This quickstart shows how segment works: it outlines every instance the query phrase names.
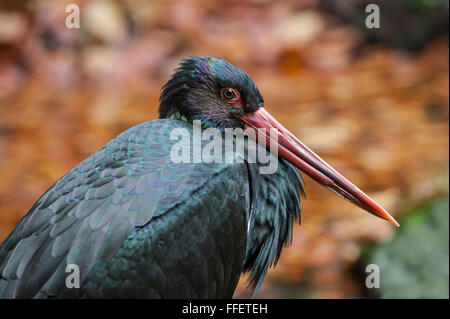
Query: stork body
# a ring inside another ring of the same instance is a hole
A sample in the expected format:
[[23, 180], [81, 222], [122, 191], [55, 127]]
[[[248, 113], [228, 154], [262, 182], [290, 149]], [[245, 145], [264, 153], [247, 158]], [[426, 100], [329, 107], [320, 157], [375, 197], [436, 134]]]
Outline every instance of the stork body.
[[[248, 75], [224, 61], [206, 57], [194, 57], [184, 61], [164, 88], [160, 108], [161, 119], [142, 123], [121, 134], [65, 175], [45, 192], [22, 219], [0, 248], [0, 298], [231, 298], [242, 272], [249, 271], [252, 288], [258, 288], [263, 281], [268, 268], [276, 262], [283, 248], [291, 239], [293, 222], [300, 217], [299, 194], [303, 192], [300, 175], [295, 166], [325, 185], [371, 213], [380, 208], [349, 187], [327, 166], [307, 151], [306, 163], [312, 166], [304, 166], [299, 144], [286, 134], [281, 141], [278, 169], [272, 174], [260, 174], [260, 163], [249, 161], [245, 154], [233, 153], [234, 159], [239, 156], [244, 160], [218, 163], [174, 163], [171, 152], [176, 141], [170, 137], [174, 129], [181, 128], [192, 134], [192, 120], [199, 120], [203, 127], [216, 127], [223, 134], [224, 128], [245, 128], [247, 124], [258, 126], [260, 117], [274, 125], [272, 119], [262, 112], [263, 102], [258, 90]], [[79, 268], [79, 287], [74, 287], [67, 282], [74, 265]], [[189, 146], [191, 158], [194, 149]], [[259, 144], [259, 151], [266, 151]]]
[[[91, 297], [138, 298], [231, 298], [243, 268], [251, 271], [254, 261], [258, 264], [253, 273], [254, 283], [261, 283], [271, 262], [281, 251], [281, 247], [290, 237], [292, 218], [299, 208], [297, 190], [299, 184], [299, 173], [286, 162], [276, 175], [260, 175], [255, 163], [209, 163], [175, 164], [170, 159], [170, 151], [175, 141], [170, 140], [170, 132], [176, 128], [192, 129], [192, 125], [179, 120], [161, 119], [140, 124], [121, 134], [92, 156], [85, 160], [54, 184], [35, 204], [4, 243], [0, 251], [1, 268], [0, 297], [31, 298], [53, 297], [72, 298]], [[65, 282], [70, 272], [65, 271], [69, 264], [79, 265], [81, 285], [79, 289], [66, 287]], [[247, 231], [250, 216], [251, 229], [259, 229], [250, 238], [246, 257]], [[288, 199], [285, 204], [276, 202], [279, 196]], [[285, 226], [278, 232], [278, 223]], [[278, 183], [286, 183], [281, 189]]]

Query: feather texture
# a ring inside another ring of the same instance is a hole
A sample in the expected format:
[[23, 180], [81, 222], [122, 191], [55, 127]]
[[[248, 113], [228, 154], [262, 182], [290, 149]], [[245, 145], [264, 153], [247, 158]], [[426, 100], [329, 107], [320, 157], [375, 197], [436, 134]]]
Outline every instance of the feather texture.
[[[238, 279], [245, 252], [246, 218], [250, 204], [235, 196], [238, 190], [247, 187], [247, 170], [244, 164], [174, 164], [169, 157], [170, 149], [175, 142], [170, 140], [170, 131], [181, 126], [191, 132], [192, 126], [182, 121], [168, 120], [157, 120], [138, 125], [121, 134], [96, 153], [81, 163], [56, 182], [31, 208], [0, 248], [0, 298], [63, 297], [194, 297], [231, 296]], [[81, 289], [65, 288], [66, 266], [73, 263], [80, 267]], [[221, 237], [222, 229], [231, 229], [226, 235], [240, 239], [233, 243], [226, 237]], [[229, 256], [219, 263], [217, 258], [224, 249]], [[208, 280], [217, 281], [212, 289], [208, 289]], [[198, 270], [192, 272], [191, 265], [198, 265]], [[164, 284], [158, 283], [163, 278], [168, 279]], [[231, 270], [232, 276], [224, 275]]]

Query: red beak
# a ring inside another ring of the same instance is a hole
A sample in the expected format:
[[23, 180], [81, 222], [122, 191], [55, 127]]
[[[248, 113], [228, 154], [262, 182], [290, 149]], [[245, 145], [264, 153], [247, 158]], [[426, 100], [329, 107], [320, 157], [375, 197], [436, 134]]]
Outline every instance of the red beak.
[[329, 165], [299, 140], [285, 128], [269, 113], [263, 107], [256, 111], [237, 116], [245, 122], [247, 126], [256, 129], [264, 129], [266, 138], [265, 145], [269, 145], [271, 128], [275, 129], [278, 135], [278, 154], [317, 182], [356, 205], [370, 213], [388, 221], [398, 227], [400, 226], [395, 219], [385, 210], [368, 196]]

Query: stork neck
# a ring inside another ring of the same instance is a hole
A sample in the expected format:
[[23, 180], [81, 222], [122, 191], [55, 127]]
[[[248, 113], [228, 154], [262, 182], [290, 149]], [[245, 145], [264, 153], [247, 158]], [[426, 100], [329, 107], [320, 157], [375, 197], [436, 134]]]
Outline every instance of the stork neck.
[[170, 117], [168, 117], [169, 119], [178, 120], [186, 122], [189, 122], [188, 118], [180, 113], [181, 112], [175, 112], [177, 113], [173, 113]]
[[168, 117], [169, 119], [178, 120], [188, 123], [192, 124], [194, 120], [199, 120], [201, 123], [201, 128], [204, 129], [211, 128], [215, 128], [219, 129], [223, 134], [224, 132], [224, 130], [222, 128], [214, 126], [214, 125], [205, 120], [201, 118], [187, 117], [189, 116], [184, 115], [179, 112], [176, 112], [172, 114], [172, 115]]

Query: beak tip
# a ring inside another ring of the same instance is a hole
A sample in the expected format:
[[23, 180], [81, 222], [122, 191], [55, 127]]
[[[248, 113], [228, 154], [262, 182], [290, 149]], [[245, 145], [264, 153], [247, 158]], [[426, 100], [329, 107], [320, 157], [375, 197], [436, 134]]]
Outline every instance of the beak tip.
[[398, 228], [400, 227], [400, 225], [391, 215], [387, 213], [384, 217], [386, 217], [383, 219], [385, 219]]

